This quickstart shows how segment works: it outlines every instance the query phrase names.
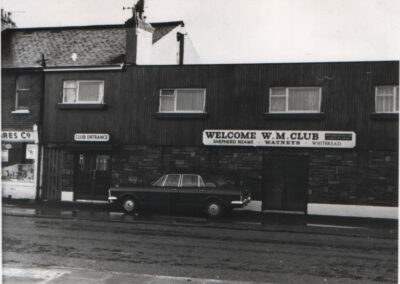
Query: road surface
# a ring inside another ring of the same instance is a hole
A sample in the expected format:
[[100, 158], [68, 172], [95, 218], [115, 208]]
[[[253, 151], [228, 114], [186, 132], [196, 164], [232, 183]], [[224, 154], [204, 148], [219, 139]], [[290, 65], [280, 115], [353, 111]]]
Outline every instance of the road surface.
[[[179, 223], [172, 220], [163, 223], [98, 220], [84, 220], [77, 218], [71, 218], [35, 216], [14, 216], [6, 214], [3, 218], [3, 265], [5, 269], [4, 283], [13, 283], [13, 269], [26, 272], [27, 276], [35, 269], [50, 273], [58, 270], [79, 269], [100, 273], [129, 273], [133, 275], [151, 275], [159, 277], [186, 277], [194, 283], [209, 283], [203, 281], [195, 282], [195, 278], [223, 280], [227, 283], [234, 281], [247, 281], [265, 283], [397, 283], [397, 234], [378, 234], [367, 229], [359, 230], [348, 228], [337, 229], [325, 228], [299, 227], [295, 230], [283, 227], [278, 230], [238, 224], [234, 226], [214, 226]], [[173, 280], [147, 283], [179, 283]]]

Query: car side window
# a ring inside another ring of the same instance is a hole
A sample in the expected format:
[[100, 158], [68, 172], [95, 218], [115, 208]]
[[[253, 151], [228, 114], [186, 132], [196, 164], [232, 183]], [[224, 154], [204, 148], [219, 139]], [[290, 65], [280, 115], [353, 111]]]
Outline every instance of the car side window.
[[167, 175], [167, 177], [164, 183], [164, 187], [178, 187], [179, 182], [180, 178], [180, 175], [178, 174], [173, 174], [171, 175]]
[[201, 176], [199, 176], [199, 186], [201, 187], [205, 187], [204, 181], [203, 180]]
[[181, 186], [184, 187], [199, 187], [199, 176], [197, 175], [184, 174], [182, 179], [182, 183]]
[[163, 176], [158, 179], [158, 180], [153, 183], [153, 187], [154, 186], [160, 187], [164, 185], [163, 184], [166, 178], [166, 175], [163, 175]]

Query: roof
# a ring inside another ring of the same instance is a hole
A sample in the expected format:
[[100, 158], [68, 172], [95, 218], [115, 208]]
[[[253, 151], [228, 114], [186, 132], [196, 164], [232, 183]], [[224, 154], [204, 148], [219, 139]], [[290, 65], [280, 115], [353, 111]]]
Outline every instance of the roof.
[[[82, 26], [60, 27], [30, 28], [13, 28], [5, 30], [2, 34], [2, 68], [24, 68], [41, 67], [42, 57], [44, 53], [47, 67], [66, 66], [100, 66], [118, 64], [124, 62], [125, 54], [125, 45], [126, 33], [123, 25], [102, 25], [98, 26]], [[150, 24], [155, 28], [153, 35], [153, 44], [162, 38], [176, 27], [184, 25], [182, 21], [155, 23]], [[72, 58], [72, 53], [76, 53], [77, 58], [75, 62]]]

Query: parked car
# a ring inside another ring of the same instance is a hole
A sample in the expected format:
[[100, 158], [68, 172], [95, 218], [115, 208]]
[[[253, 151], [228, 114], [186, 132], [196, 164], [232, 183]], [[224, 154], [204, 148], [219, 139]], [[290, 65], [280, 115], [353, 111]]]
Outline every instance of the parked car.
[[133, 185], [127, 186], [117, 186], [109, 188], [109, 195], [108, 199], [110, 203], [117, 203], [124, 211], [129, 213], [137, 211], [140, 209], [147, 209], [151, 208], [156, 209], [189, 209], [202, 210], [209, 217], [216, 218], [235, 208], [246, 206], [250, 202], [251, 198], [250, 193], [246, 190], [241, 190], [232, 183], [218, 181], [211, 177], [201, 176], [197, 174], [165, 174], [149, 186], [137, 186]]

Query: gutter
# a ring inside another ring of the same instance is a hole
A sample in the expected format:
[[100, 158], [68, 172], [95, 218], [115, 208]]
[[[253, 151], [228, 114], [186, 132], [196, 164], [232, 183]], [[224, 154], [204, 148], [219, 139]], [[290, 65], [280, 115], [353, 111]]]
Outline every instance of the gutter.
[[122, 70], [124, 66], [124, 64], [122, 63], [118, 65], [106, 66], [91, 66], [73, 67], [69, 67], [71, 66], [65, 67], [56, 67], [44, 68], [43, 71], [46, 72], [62, 72], [81, 71], [105, 71]]

